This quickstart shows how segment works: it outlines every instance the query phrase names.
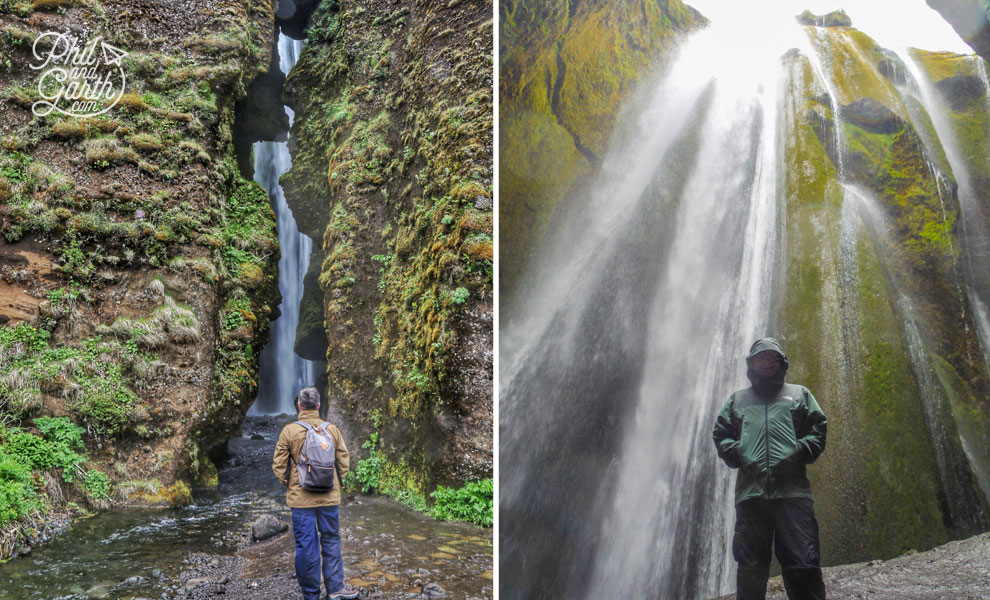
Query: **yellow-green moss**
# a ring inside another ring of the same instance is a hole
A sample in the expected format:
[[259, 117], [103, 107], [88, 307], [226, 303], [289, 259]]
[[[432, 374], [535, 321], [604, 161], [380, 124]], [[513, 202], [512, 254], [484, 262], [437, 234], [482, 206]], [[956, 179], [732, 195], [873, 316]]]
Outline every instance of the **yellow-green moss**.
[[853, 28], [829, 28], [805, 27], [813, 46], [820, 55], [829, 57], [824, 66], [828, 70], [826, 76], [830, 78], [839, 103], [845, 106], [866, 96], [880, 102], [902, 118], [906, 118], [907, 113], [899, 94], [893, 84], [878, 71], [877, 63], [885, 58], [879, 46], [865, 33]]
[[500, 234], [501, 287], [508, 289], [531, 258], [560, 200], [582, 177], [589, 174], [598, 158], [603, 157], [621, 104], [640, 81], [670, 57], [680, 35], [703, 24], [704, 18], [677, 0], [646, 1], [639, 4], [605, 3], [583, 7], [571, 16], [566, 10], [538, 9], [514, 1], [501, 5], [502, 29], [500, 124]]
[[858, 246], [858, 299], [861, 322], [871, 324], [861, 329], [863, 349], [863, 389], [856, 394], [863, 435], [869, 449], [864, 464], [870, 491], [866, 499], [868, 552], [872, 556], [895, 556], [909, 550], [927, 549], [947, 541], [938, 499], [940, 492], [939, 478], [922, 408], [921, 394], [913, 374], [906, 341], [900, 333], [896, 315], [892, 311], [887, 282], [871, 243], [863, 239]]
[[976, 63], [965, 56], [953, 52], [941, 51], [927, 51], [916, 49], [911, 49], [912, 56], [919, 60], [923, 69], [934, 82], [938, 82], [944, 79], [961, 75], [972, 76], [980, 76], [976, 71]]

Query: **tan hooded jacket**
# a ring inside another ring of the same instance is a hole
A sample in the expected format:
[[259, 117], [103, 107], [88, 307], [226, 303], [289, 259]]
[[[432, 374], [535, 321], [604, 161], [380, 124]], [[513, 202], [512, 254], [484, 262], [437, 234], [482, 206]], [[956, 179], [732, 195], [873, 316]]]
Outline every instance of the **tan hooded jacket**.
[[[286, 497], [287, 505], [292, 508], [306, 508], [337, 505], [341, 503], [340, 479], [346, 476], [349, 470], [349, 454], [340, 430], [333, 424], [328, 425], [327, 430], [333, 439], [335, 447], [335, 458], [338, 469], [334, 476], [334, 489], [329, 492], [315, 493], [303, 490], [298, 481], [295, 462], [300, 455], [307, 431], [304, 427], [290, 422], [281, 432], [275, 448], [272, 470], [282, 485], [288, 485]], [[301, 410], [298, 419], [315, 426], [325, 421], [320, 418], [317, 410]], [[290, 452], [293, 460], [290, 464]], [[289, 470], [289, 479], [285, 478]]]

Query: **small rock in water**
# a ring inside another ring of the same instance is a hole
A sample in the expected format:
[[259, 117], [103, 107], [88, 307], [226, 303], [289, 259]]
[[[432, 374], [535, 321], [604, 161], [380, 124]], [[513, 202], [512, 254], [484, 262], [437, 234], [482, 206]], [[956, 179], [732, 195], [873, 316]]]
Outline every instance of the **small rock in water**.
[[102, 584], [100, 585], [94, 586], [85, 592], [86, 598], [95, 600], [99, 599], [108, 598], [110, 595], [110, 584]]
[[255, 433], [250, 436], [250, 439], [255, 440], [265, 440], [265, 438], [263, 435]]
[[144, 580], [144, 578], [140, 576], [132, 576], [127, 578], [124, 582], [124, 584], [131, 585], [136, 585], [142, 583]]
[[251, 524], [251, 536], [253, 541], [258, 541], [267, 539], [285, 531], [288, 529], [288, 525], [280, 521], [272, 515], [263, 515]]
[[447, 595], [446, 591], [436, 582], [431, 582], [424, 585], [421, 592], [428, 598], [439, 598], [446, 597]]
[[427, 570], [422, 568], [417, 569], [417, 574], [421, 576], [426, 577], [430, 576], [431, 572]]
[[159, 579], [163, 576], [163, 572], [159, 569], [154, 569], [152, 572], [152, 577]]

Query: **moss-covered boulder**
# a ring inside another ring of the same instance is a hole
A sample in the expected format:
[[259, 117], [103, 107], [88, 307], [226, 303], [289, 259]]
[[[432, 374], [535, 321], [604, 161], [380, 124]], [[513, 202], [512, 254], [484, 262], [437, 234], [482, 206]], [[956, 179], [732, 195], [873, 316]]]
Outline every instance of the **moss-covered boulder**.
[[797, 21], [802, 25], [808, 26], [827, 27], [848, 27], [852, 26], [851, 19], [844, 10], [840, 9], [821, 15], [816, 15], [809, 10], [806, 10], [796, 17]]

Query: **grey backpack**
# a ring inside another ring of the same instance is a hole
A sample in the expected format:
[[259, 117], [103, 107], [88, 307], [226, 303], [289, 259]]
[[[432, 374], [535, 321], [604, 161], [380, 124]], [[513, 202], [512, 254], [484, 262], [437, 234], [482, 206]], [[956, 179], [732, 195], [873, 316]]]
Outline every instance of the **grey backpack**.
[[335, 445], [328, 429], [330, 425], [323, 421], [316, 427], [302, 421], [295, 422], [303, 427], [308, 431], [302, 445], [300, 456], [296, 464], [299, 483], [304, 490], [311, 492], [327, 492], [334, 489], [335, 455]]

